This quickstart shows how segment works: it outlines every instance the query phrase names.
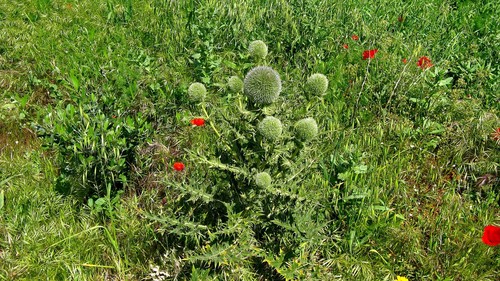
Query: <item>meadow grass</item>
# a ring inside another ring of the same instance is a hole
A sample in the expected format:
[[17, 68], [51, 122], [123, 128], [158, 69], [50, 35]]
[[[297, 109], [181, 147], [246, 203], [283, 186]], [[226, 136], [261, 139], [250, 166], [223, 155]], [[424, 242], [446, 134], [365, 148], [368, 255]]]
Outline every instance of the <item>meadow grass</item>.
[[[481, 243], [482, 228], [489, 224], [500, 224], [499, 166], [500, 145], [491, 135], [500, 126], [499, 95], [500, 5], [494, 1], [414, 1], [397, 5], [389, 1], [210, 1], [150, 1], [110, 0], [104, 1], [16, 0], [0, 3], [0, 189], [0, 280], [393, 280], [402, 275], [411, 280], [497, 280], [500, 275], [500, 252]], [[227, 79], [234, 75], [243, 78], [251, 68], [261, 64], [271, 66], [280, 74], [284, 89], [276, 103], [261, 112], [247, 105], [243, 95], [229, 92]], [[261, 114], [278, 116], [283, 124], [283, 138], [274, 145], [250, 146], [258, 136], [252, 126]], [[284, 142], [292, 136], [294, 121], [314, 116], [319, 128], [318, 136], [305, 146]], [[268, 169], [271, 162], [287, 168], [272, 175], [284, 180], [261, 192], [251, 191], [251, 168]], [[305, 80], [313, 73], [323, 73], [330, 81], [325, 97], [303, 96]], [[192, 82], [203, 82], [209, 91], [206, 103], [191, 103], [186, 91]], [[262, 39], [270, 53], [257, 64], [247, 53], [248, 43]], [[428, 56], [434, 65], [424, 71], [416, 65], [420, 57]], [[188, 123], [193, 116], [207, 119], [204, 127], [193, 127]], [[362, 51], [377, 49], [374, 59], [362, 60]], [[173, 162], [185, 162], [186, 170], [180, 173], [172, 169]]]

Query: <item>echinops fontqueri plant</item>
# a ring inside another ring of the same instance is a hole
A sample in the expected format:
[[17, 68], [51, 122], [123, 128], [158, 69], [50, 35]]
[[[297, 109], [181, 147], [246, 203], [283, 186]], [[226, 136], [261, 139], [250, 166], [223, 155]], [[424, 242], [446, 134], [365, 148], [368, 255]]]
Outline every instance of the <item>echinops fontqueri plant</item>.
[[228, 86], [231, 91], [235, 93], [242, 92], [243, 90], [244, 85], [242, 80], [237, 76], [233, 76], [228, 79]]
[[267, 46], [263, 41], [259, 40], [256, 40], [251, 42], [248, 49], [250, 56], [258, 60], [262, 60], [263, 59], [267, 56], [268, 52], [268, 50]]
[[197, 82], [193, 83], [192, 83], [188, 89], [188, 97], [190, 101], [195, 102], [199, 102], [204, 100], [207, 92], [205, 87], [204, 84]]
[[296, 122], [294, 126], [295, 130], [295, 136], [300, 140], [305, 142], [310, 140], [316, 136], [318, 132], [318, 127], [316, 121], [312, 118], [305, 118]]
[[255, 175], [255, 184], [259, 187], [264, 188], [270, 186], [272, 182], [272, 179], [270, 175], [266, 172], [260, 172]]
[[263, 105], [270, 104], [275, 101], [278, 97], [281, 91], [281, 80], [279, 74], [274, 70], [270, 67], [264, 66], [259, 66], [250, 70], [247, 74], [244, 80], [244, 92], [249, 98], [252, 102]]
[[270, 116], [266, 117], [258, 124], [257, 129], [260, 134], [266, 139], [272, 141], [276, 140], [281, 136], [283, 129], [282, 124], [280, 120], [274, 117]]
[[320, 96], [325, 94], [327, 90], [328, 86], [328, 80], [326, 76], [322, 74], [318, 73], [311, 75], [307, 80], [305, 86], [305, 90], [307, 94]]

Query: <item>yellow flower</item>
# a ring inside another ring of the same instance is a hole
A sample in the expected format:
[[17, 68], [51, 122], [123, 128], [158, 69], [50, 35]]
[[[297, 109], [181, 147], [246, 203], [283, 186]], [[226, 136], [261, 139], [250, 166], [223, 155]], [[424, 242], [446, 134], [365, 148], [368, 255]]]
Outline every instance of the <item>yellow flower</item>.
[[399, 276], [397, 276], [397, 280], [394, 281], [409, 281], [407, 278]]

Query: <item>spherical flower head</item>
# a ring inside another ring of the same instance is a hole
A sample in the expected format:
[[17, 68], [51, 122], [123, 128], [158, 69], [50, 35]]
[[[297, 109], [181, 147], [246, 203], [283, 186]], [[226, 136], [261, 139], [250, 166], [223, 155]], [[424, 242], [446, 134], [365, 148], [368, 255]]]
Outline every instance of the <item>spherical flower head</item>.
[[229, 78], [228, 83], [229, 88], [232, 92], [239, 93], [237, 92], [242, 92], [243, 90], [244, 85], [242, 80], [237, 76], [233, 76]]
[[397, 279], [394, 281], [410, 281], [405, 277], [397, 276]]
[[312, 118], [306, 118], [296, 122], [294, 126], [295, 128], [295, 134], [298, 139], [302, 141], [308, 141], [312, 139], [317, 135], [318, 131], [318, 127], [316, 121]]
[[281, 91], [281, 80], [279, 75], [276, 71], [269, 67], [265, 66], [259, 66], [250, 70], [247, 74], [244, 80], [244, 92], [249, 98], [252, 102], [263, 105], [270, 104], [275, 101], [278, 97]]
[[202, 83], [194, 82], [196, 83], [192, 83], [188, 89], [188, 96], [191, 101], [195, 102], [199, 102], [204, 100], [207, 92], [205, 87]]
[[251, 42], [248, 49], [250, 56], [251, 56], [258, 60], [264, 59], [267, 56], [268, 52], [268, 48], [266, 44], [262, 41], [260, 40], [256, 40]]
[[173, 164], [173, 168], [177, 171], [183, 171], [185, 169], [185, 165], [181, 162], [176, 162]]
[[500, 245], [500, 227], [492, 225], [489, 225], [484, 228], [484, 230], [482, 238], [483, 243], [484, 243], [489, 246], [496, 246]]
[[277, 140], [281, 135], [283, 130], [282, 124], [280, 120], [274, 117], [270, 116], [266, 117], [258, 124], [257, 129], [260, 134], [265, 138], [271, 141]]
[[325, 75], [318, 73], [311, 75], [306, 82], [305, 87], [306, 93], [310, 94], [311, 95], [316, 95], [320, 96], [325, 94], [327, 90], [329, 81]]
[[260, 172], [255, 175], [255, 183], [258, 187], [263, 188], [267, 187], [271, 185], [272, 179], [270, 175], [266, 172]]

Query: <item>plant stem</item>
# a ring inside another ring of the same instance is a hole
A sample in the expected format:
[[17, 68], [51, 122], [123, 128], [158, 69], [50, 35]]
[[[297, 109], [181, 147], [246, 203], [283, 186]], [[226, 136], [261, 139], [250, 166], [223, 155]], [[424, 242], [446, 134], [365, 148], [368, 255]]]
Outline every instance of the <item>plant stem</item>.
[[205, 116], [209, 123], [212, 128], [219, 138], [221, 137], [220, 133], [218, 131], [215, 127], [213, 123], [210, 119], [205, 107], [205, 105], [206, 104], [202, 103], [202, 109], [205, 115]]

